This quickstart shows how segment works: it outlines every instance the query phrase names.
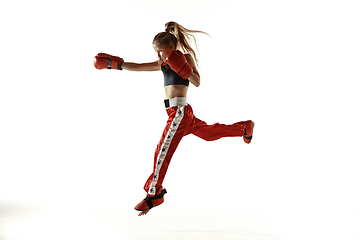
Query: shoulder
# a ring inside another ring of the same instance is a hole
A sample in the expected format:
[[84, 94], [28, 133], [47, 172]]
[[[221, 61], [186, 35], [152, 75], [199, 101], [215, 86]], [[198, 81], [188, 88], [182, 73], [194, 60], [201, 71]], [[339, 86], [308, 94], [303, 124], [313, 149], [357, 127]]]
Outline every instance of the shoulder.
[[158, 60], [157, 61], [157, 65], [160, 69], [161, 67], [164, 63], [164, 61], [160, 59]]

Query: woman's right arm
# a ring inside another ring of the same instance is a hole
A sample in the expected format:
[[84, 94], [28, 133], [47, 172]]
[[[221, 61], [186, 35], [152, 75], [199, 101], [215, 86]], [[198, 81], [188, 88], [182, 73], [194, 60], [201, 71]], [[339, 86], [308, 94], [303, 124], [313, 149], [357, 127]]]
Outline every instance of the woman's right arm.
[[157, 61], [148, 63], [141, 63], [123, 62], [121, 65], [122, 69], [128, 70], [131, 71], [156, 71], [161, 70], [161, 67], [162, 61], [160, 60]]
[[119, 70], [123, 69], [131, 71], [156, 71], [161, 70], [161, 64], [164, 62], [160, 59], [154, 62], [146, 63], [140, 63], [124, 62], [122, 58], [104, 53], [99, 53], [95, 56], [94, 60], [94, 64], [95, 68], [100, 69], [119, 69]]

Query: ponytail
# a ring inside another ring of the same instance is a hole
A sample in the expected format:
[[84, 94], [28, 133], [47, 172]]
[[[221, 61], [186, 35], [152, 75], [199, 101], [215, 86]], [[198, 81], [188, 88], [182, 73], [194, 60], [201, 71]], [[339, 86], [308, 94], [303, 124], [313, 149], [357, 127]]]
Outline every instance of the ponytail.
[[198, 66], [198, 60], [196, 56], [196, 54], [192, 47], [190, 46], [189, 41], [193, 41], [194, 42], [196, 47], [197, 47], [197, 43], [195, 38], [193, 34], [190, 33], [201, 33], [205, 34], [209, 36], [206, 32], [194, 30], [191, 30], [187, 29], [179, 24], [171, 21], [165, 24], [165, 32], [162, 32], [156, 35], [153, 41], [153, 44], [157, 43], [158, 44], [165, 44], [167, 45], [173, 42], [175, 49], [179, 48], [183, 50], [184, 53], [188, 53], [191, 54], [195, 61]]

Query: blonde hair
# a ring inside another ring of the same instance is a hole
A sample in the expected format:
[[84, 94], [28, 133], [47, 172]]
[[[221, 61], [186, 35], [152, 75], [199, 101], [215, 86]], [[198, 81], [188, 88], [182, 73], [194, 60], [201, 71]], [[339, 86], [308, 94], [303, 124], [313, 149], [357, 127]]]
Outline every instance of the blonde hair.
[[193, 41], [194, 42], [196, 47], [197, 47], [197, 43], [195, 38], [193, 34], [190, 33], [202, 33], [211, 36], [205, 32], [202, 31], [192, 30], [187, 29], [176, 22], [171, 21], [165, 24], [165, 32], [161, 32], [159, 33], [154, 37], [153, 44], [162, 45], [168, 45], [173, 42], [175, 49], [178, 49], [178, 47], [184, 51], [184, 53], [189, 53], [194, 59], [197, 65], [198, 65], [198, 60], [195, 52], [191, 46], [190, 47], [189, 41]]

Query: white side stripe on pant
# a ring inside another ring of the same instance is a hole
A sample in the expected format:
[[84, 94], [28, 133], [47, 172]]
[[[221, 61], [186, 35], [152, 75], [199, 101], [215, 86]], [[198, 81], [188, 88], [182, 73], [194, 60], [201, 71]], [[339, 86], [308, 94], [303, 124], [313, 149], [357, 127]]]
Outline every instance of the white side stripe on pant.
[[164, 160], [167, 154], [169, 148], [171, 144], [173, 138], [183, 118], [184, 114], [184, 110], [185, 106], [178, 106], [177, 112], [165, 137], [163, 140], [162, 144], [157, 157], [156, 170], [155, 168], [154, 176], [149, 189], [148, 194], [152, 195], [156, 194], [156, 189], [155, 187], [158, 181], [158, 177]]

